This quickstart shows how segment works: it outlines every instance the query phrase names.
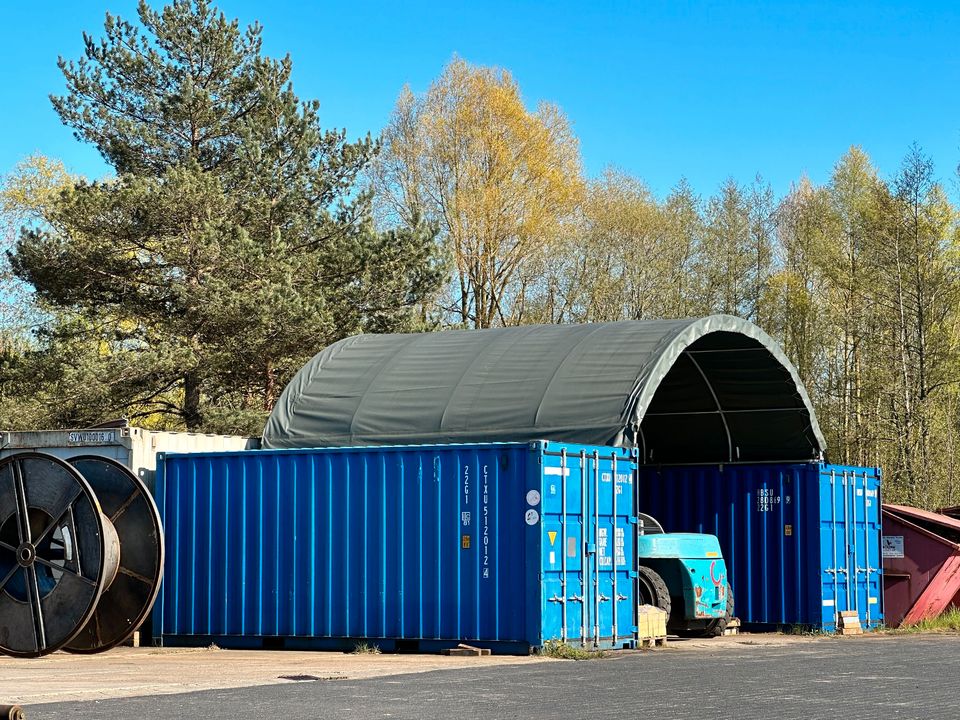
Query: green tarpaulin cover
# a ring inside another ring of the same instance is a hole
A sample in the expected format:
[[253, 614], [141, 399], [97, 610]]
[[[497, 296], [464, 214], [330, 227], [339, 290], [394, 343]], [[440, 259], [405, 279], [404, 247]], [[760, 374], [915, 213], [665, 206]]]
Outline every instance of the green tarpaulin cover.
[[826, 445], [808, 397], [793, 366], [773, 340], [753, 324], [733, 316], [717, 315], [698, 319], [635, 321], [572, 325], [542, 325], [415, 334], [357, 335], [331, 345], [310, 360], [287, 385], [265, 427], [263, 442], [268, 448], [514, 441], [542, 439], [638, 448], [645, 462], [662, 463], [813, 460], [821, 458]]

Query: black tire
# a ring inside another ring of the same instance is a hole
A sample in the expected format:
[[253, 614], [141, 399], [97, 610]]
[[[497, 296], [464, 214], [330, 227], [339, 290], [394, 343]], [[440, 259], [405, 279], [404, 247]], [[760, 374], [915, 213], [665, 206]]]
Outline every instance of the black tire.
[[708, 637], [717, 637], [723, 635], [730, 621], [733, 617], [734, 609], [734, 601], [733, 592], [731, 587], [728, 582], [726, 586], [727, 596], [726, 608], [724, 616], [713, 621], [707, 626], [704, 635]]
[[638, 570], [638, 605], [648, 604], [659, 608], [665, 612], [669, 619], [672, 603], [668, 588], [662, 577], [656, 571], [641, 565]]

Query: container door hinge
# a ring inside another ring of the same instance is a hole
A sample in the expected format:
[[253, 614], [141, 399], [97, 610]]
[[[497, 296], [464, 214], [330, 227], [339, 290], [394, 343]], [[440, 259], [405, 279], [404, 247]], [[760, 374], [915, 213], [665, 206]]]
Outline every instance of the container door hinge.
[[548, 599], [550, 600], [547, 601], [554, 603], [565, 603], [566, 601], [563, 597], [559, 597], [555, 595]]
[[628, 518], [628, 523], [631, 524], [637, 524], [640, 522], [639, 521], [638, 517], [632, 516]]
[[606, 602], [610, 601], [611, 598], [608, 596], [602, 594], [598, 596], [599, 601], [602, 602]]
[[628, 599], [628, 596], [622, 594], [618, 594], [616, 599], [618, 603], [619, 602], [623, 601]]
[[581, 595], [572, 595], [567, 599], [571, 602], [583, 603], [585, 598]]

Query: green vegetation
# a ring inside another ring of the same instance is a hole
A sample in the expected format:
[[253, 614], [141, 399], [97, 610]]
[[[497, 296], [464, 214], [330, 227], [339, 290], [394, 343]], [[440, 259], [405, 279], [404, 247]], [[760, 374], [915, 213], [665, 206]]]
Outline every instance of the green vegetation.
[[[66, 81], [66, 93], [51, 100], [63, 123], [98, 150], [115, 171], [115, 177], [93, 182], [50, 172], [46, 192], [19, 193], [33, 199], [33, 222], [20, 233], [9, 257], [14, 275], [34, 290], [40, 310], [47, 316], [28, 354], [10, 359], [8, 392], [17, 407], [9, 411], [4, 425], [31, 399], [42, 402], [36, 424], [80, 426], [120, 414], [152, 424], [208, 431], [258, 432], [288, 378], [324, 344], [357, 332], [408, 330], [423, 325], [415, 307], [439, 285], [432, 230], [424, 226], [381, 233], [374, 229], [370, 214], [370, 197], [358, 184], [378, 147], [370, 137], [351, 143], [344, 132], [322, 129], [316, 101], [300, 101], [290, 86], [291, 59], [276, 60], [261, 54], [261, 30], [258, 25], [243, 30], [204, 0], [179, 0], [155, 12], [145, 1], [139, 5], [140, 26], [108, 15], [102, 40], [88, 39], [83, 59], [58, 63]], [[7, 183], [7, 204], [37, 175], [12, 177]]]
[[960, 632], [960, 608], [952, 606], [943, 613], [936, 617], [922, 620], [918, 623], [902, 626], [890, 631], [897, 633], [940, 632]]
[[557, 659], [576, 660], [574, 661], [598, 659], [605, 657], [605, 652], [601, 650], [597, 651], [591, 651], [571, 646], [567, 643], [556, 640], [547, 640], [538, 653], [544, 656]]
[[666, 197], [656, 197], [640, 179], [613, 168], [594, 178], [584, 177], [573, 125], [554, 104], [529, 110], [511, 73], [454, 58], [423, 94], [403, 89], [381, 140], [322, 128], [317, 102], [298, 99], [290, 83], [292, 61], [264, 56], [259, 25], [244, 29], [205, 0], [177, 0], [158, 11], [141, 1], [137, 25], [108, 14], [101, 38], [89, 37], [80, 60], [60, 62], [67, 89], [52, 100], [61, 120], [108, 161], [114, 175], [95, 181], [70, 176], [56, 159], [32, 157], [12, 170], [0, 188], [0, 228], [5, 234], [9, 266], [0, 267], [0, 426], [12, 429], [82, 426], [123, 415], [149, 427], [257, 433], [288, 379], [316, 350], [349, 334], [536, 323], [597, 322], [730, 313], [756, 322], [783, 346], [811, 394], [834, 462], [883, 466], [885, 500], [930, 507], [960, 503], [956, 469], [960, 464], [960, 261], [957, 209], [923, 150], [910, 146], [897, 173], [883, 178], [860, 147], [850, 147], [819, 186], [803, 176], [780, 198], [760, 176], [746, 184], [730, 179], [705, 198], [682, 179]]
[[355, 646], [351, 654], [359, 655], [368, 654], [381, 654], [381, 650], [377, 645], [364, 642], [358, 642]]

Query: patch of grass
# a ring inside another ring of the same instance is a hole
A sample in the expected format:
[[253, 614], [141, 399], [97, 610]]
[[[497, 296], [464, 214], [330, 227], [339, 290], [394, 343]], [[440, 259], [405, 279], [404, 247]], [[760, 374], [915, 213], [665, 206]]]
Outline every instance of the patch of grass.
[[572, 646], [564, 642], [556, 640], [549, 640], [544, 643], [538, 654], [548, 657], [557, 659], [580, 660], [588, 660], [601, 658], [605, 656], [605, 651], [590, 651]]
[[380, 648], [376, 645], [364, 642], [360, 642], [355, 645], [351, 654], [381, 654]]
[[956, 633], [960, 632], [960, 608], [952, 606], [943, 613], [936, 617], [922, 620], [914, 624], [901, 626], [891, 631], [898, 633], [939, 632], [952, 632]]

